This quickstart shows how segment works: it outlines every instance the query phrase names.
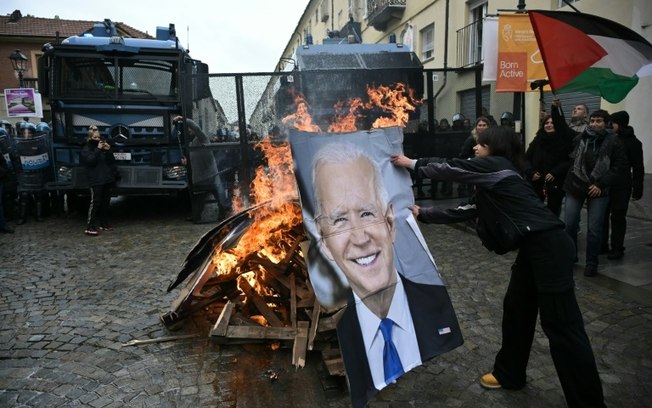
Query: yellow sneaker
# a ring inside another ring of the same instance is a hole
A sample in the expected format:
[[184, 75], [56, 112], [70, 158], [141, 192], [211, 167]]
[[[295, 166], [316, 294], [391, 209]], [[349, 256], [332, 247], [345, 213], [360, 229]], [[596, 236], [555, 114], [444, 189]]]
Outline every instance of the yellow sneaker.
[[487, 373], [480, 378], [480, 384], [483, 388], [490, 389], [500, 389], [501, 387], [500, 383], [498, 381], [492, 373]]

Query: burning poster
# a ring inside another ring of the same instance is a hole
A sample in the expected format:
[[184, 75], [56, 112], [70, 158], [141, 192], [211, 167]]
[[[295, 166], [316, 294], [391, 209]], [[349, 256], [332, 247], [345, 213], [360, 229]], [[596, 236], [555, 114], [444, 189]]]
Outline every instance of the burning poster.
[[403, 133], [399, 126], [372, 130], [347, 133], [310, 133], [290, 130], [290, 141], [305, 228], [310, 239], [306, 256], [310, 280], [318, 300], [327, 307], [344, 306], [345, 310], [337, 325], [338, 338], [354, 407], [361, 407], [380, 390], [407, 372], [433, 357], [463, 344], [462, 335], [447, 290], [408, 206], [414, 202], [409, 173], [390, 165], [389, 156], [402, 152]]

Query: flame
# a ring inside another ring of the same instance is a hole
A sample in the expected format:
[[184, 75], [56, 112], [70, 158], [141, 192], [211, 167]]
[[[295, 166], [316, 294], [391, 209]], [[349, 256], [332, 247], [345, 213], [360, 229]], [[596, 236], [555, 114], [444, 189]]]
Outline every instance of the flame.
[[373, 107], [379, 108], [383, 112], [390, 115], [389, 117], [382, 117], [377, 119], [372, 126], [374, 128], [380, 128], [394, 126], [398, 126], [405, 127], [409, 118], [409, 112], [413, 112], [417, 108], [410, 102], [415, 100], [413, 90], [406, 94], [406, 86], [402, 83], [396, 83], [393, 87], [380, 85], [376, 88], [367, 87], [367, 92], [370, 102], [366, 105], [369, 109]]
[[[338, 101], [334, 107], [336, 112], [333, 122], [328, 126], [328, 132], [351, 132], [357, 130], [356, 121], [361, 116], [361, 112], [365, 107], [364, 102], [359, 98], [353, 98], [348, 101], [348, 104], [342, 101]], [[348, 105], [348, 110], [343, 109]]]
[[[271, 137], [267, 136], [254, 147], [261, 150], [267, 159], [266, 165], [257, 167], [255, 178], [251, 185], [250, 201], [255, 208], [251, 213], [252, 222], [235, 247], [224, 250], [217, 248], [212, 260], [216, 267], [216, 274], [239, 274], [246, 279], [259, 295], [271, 295], [269, 290], [258, 283], [265, 269], [247, 270], [246, 260], [256, 256], [278, 264], [288, 256], [287, 247], [284, 243], [287, 239], [286, 234], [302, 223], [301, 209], [297, 202], [298, 198], [293, 169], [293, 163], [288, 142], [272, 142]], [[244, 207], [242, 199], [238, 194], [233, 204], [234, 208]], [[258, 207], [262, 202], [267, 204]]]
[[304, 96], [301, 94], [294, 94], [294, 103], [296, 107], [296, 113], [288, 115], [282, 119], [282, 122], [285, 126], [297, 128], [296, 129], [308, 132], [319, 132], [321, 129], [316, 125], [312, 123], [312, 118], [309, 113], [310, 107]]
[[[302, 223], [301, 207], [298, 203], [298, 196], [293, 169], [293, 162], [288, 142], [273, 142], [270, 135], [254, 146], [262, 151], [266, 159], [266, 165], [257, 167], [255, 177], [251, 185], [249, 201], [252, 208], [250, 215], [252, 222], [239, 241], [236, 247], [227, 249], [217, 248], [212, 260], [216, 267], [216, 274], [238, 274], [240, 279], [246, 279], [250, 286], [260, 295], [273, 295], [270, 290], [259, 283], [264, 280], [265, 269], [259, 265], [251, 267], [248, 261], [256, 258], [265, 259], [277, 264], [288, 258], [288, 250], [297, 250], [287, 245], [288, 233]], [[334, 119], [328, 127], [328, 132], [351, 132], [357, 130], [359, 119], [364, 118], [368, 110], [384, 114], [373, 122], [372, 128], [395, 126], [406, 126], [410, 114], [421, 101], [416, 100], [412, 91], [406, 91], [406, 86], [400, 82], [389, 86], [367, 87], [367, 103], [358, 97], [336, 103]], [[320, 127], [313, 123], [310, 113], [310, 106], [303, 95], [296, 93], [293, 98], [296, 112], [287, 116], [282, 119], [283, 125], [307, 132], [321, 132]], [[239, 191], [235, 191], [233, 205], [234, 212], [242, 212], [246, 207]]]
[[[338, 101], [334, 106], [335, 113], [327, 129], [328, 132], [351, 132], [359, 130], [358, 125], [358, 120], [366, 116], [371, 112], [380, 112], [384, 115], [375, 120], [370, 128], [381, 128], [395, 126], [405, 127], [408, 122], [410, 112], [416, 111], [416, 106], [421, 105], [424, 101], [415, 97], [413, 89], [409, 88], [403, 83], [396, 83], [389, 85], [381, 85], [374, 87], [367, 85], [366, 90], [368, 101], [364, 102], [361, 98], [351, 98], [345, 101]], [[321, 128], [314, 123], [310, 114], [310, 106], [302, 94], [292, 90], [296, 112], [283, 118], [282, 122], [285, 126], [306, 132], [320, 132]]]

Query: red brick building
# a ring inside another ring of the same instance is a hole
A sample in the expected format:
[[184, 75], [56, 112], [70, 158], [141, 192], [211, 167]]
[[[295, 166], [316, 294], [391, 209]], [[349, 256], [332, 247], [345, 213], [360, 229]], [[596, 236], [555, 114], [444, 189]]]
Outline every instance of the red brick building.
[[[2, 94], [0, 105], [0, 119], [7, 119], [7, 115], [4, 98], [4, 89], [19, 87], [19, 80], [11, 62], [8, 57], [18, 49], [27, 57], [26, 69], [23, 75], [25, 87], [38, 89], [37, 59], [42, 53], [42, 46], [49, 42], [53, 43], [71, 36], [81, 35], [92, 30], [94, 25], [103, 21], [103, 19], [93, 21], [75, 20], [65, 20], [57, 17], [53, 18], [44, 18], [27, 15], [23, 16], [19, 9], [0, 17], [0, 90]], [[141, 38], [152, 38], [151, 36], [124, 23], [115, 22], [118, 34], [124, 37]], [[44, 100], [44, 120], [49, 120], [49, 115], [46, 111], [47, 105]], [[8, 119], [12, 122], [16, 121]]]

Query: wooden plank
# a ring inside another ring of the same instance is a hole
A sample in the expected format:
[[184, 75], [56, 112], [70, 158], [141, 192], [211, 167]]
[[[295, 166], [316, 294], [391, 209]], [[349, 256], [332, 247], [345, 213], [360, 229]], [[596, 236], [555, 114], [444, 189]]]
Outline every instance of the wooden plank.
[[270, 325], [274, 327], [283, 327], [284, 325], [275, 313], [267, 305], [264, 300], [255, 292], [246, 279], [240, 279], [239, 282], [240, 287], [246, 295], [247, 299], [253, 303], [259, 311], [265, 318]]
[[320, 305], [316, 298], [315, 298], [311, 317], [310, 328], [309, 332], [307, 350], [313, 350], [314, 340], [316, 336], [318, 326], [319, 326]]
[[[270, 268], [265, 270], [267, 274], [271, 276], [289, 290], [291, 284], [287, 276], [272, 268]], [[301, 286], [297, 286], [296, 289], [297, 296], [301, 299], [303, 299], [312, 295], [311, 291], [307, 288]]]
[[297, 329], [286, 327], [240, 326], [236, 326], [230, 325], [225, 336], [227, 338], [265, 339], [286, 340], [293, 340], [297, 334]]
[[322, 351], [322, 358], [327, 369], [330, 375], [339, 376], [345, 376], [346, 374], [340, 350], [338, 349], [327, 349]]
[[344, 312], [346, 306], [330, 316], [322, 317], [319, 322], [318, 332], [322, 332], [331, 330], [335, 330], [337, 323]]
[[236, 305], [229, 300], [224, 306], [222, 310], [218, 319], [212, 329], [210, 333], [211, 336], [222, 336], [226, 335], [228, 325], [235, 306]]
[[297, 328], [297, 320], [296, 322], [297, 314], [296, 288], [296, 281], [293, 273], [290, 277], [290, 319], [292, 328]]
[[294, 341], [293, 350], [292, 363], [295, 367], [299, 368], [303, 368], [305, 365], [307, 345], [309, 323], [305, 321], [299, 321], [298, 323], [297, 334]]

